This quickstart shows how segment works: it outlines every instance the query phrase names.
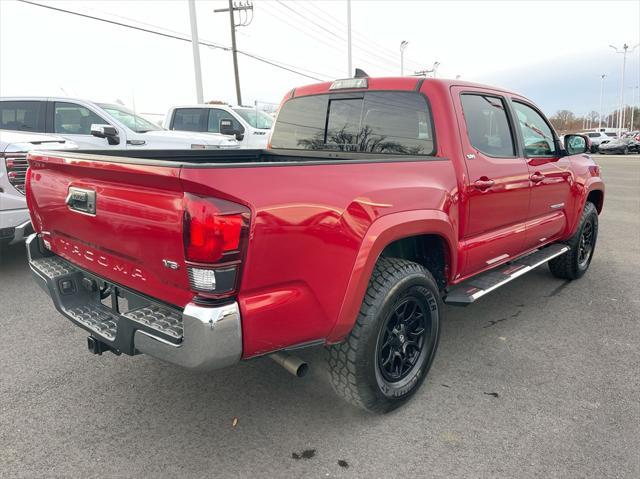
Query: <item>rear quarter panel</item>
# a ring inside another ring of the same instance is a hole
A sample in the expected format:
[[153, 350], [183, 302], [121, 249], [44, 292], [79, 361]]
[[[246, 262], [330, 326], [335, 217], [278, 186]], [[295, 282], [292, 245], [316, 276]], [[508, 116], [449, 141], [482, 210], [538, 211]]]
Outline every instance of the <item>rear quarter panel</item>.
[[[184, 190], [192, 193], [223, 198], [244, 204], [250, 208], [252, 215], [249, 248], [243, 268], [239, 299], [243, 320], [244, 357], [255, 356], [285, 347], [328, 339], [340, 315], [356, 260], [371, 226], [380, 218], [406, 211], [437, 210], [457, 224], [457, 209], [452, 207], [456, 186], [456, 176], [449, 160], [438, 158], [418, 161], [395, 161], [378, 163], [305, 165], [226, 169], [182, 169], [181, 176]], [[345, 335], [354, 319], [353, 315], [340, 330]], [[355, 295], [354, 300], [359, 307], [361, 299]]]

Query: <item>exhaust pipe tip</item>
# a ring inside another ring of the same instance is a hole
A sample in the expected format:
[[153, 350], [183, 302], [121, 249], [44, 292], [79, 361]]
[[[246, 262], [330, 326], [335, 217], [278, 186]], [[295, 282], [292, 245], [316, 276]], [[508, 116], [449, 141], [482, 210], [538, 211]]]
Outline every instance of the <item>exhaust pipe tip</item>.
[[309, 368], [307, 363], [299, 358], [288, 354], [284, 352], [278, 352], [270, 355], [269, 356], [271, 359], [281, 366], [288, 372], [293, 375], [300, 378], [306, 375]]

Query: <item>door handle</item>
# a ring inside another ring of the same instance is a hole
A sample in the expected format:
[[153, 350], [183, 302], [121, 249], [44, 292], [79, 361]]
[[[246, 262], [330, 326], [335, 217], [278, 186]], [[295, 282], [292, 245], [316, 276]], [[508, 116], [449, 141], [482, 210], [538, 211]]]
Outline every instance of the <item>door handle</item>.
[[542, 174], [538, 172], [536, 172], [530, 175], [530, 180], [536, 183], [543, 181], [545, 179], [545, 175]]
[[474, 182], [474, 187], [479, 190], [483, 191], [488, 189], [494, 185], [494, 180], [486, 179], [479, 179]]

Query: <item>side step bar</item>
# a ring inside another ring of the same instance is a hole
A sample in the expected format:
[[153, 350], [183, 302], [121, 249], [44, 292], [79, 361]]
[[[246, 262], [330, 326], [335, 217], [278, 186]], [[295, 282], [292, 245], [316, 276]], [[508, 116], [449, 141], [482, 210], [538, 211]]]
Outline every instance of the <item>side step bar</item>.
[[500, 267], [481, 274], [453, 287], [446, 295], [444, 302], [448, 304], [463, 306], [469, 305], [481, 297], [519, 277], [554, 258], [566, 253], [571, 248], [563, 244], [553, 244], [527, 255], [516, 259]]

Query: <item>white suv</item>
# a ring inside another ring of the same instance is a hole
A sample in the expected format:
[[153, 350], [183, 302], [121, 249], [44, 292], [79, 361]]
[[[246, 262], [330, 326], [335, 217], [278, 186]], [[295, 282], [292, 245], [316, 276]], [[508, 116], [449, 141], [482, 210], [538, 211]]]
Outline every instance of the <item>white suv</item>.
[[145, 119], [120, 104], [95, 103], [90, 101], [66, 98], [18, 97], [10, 98], [0, 98], [0, 130], [15, 130], [55, 134], [75, 142], [80, 149], [200, 149], [239, 148], [239, 142], [231, 136], [185, 132], [169, 131]]
[[27, 167], [27, 152], [38, 149], [59, 150], [77, 149], [75, 143], [56, 136], [29, 133], [17, 131], [0, 131], [0, 243], [15, 243], [20, 241], [32, 232], [25, 194], [25, 178]]

